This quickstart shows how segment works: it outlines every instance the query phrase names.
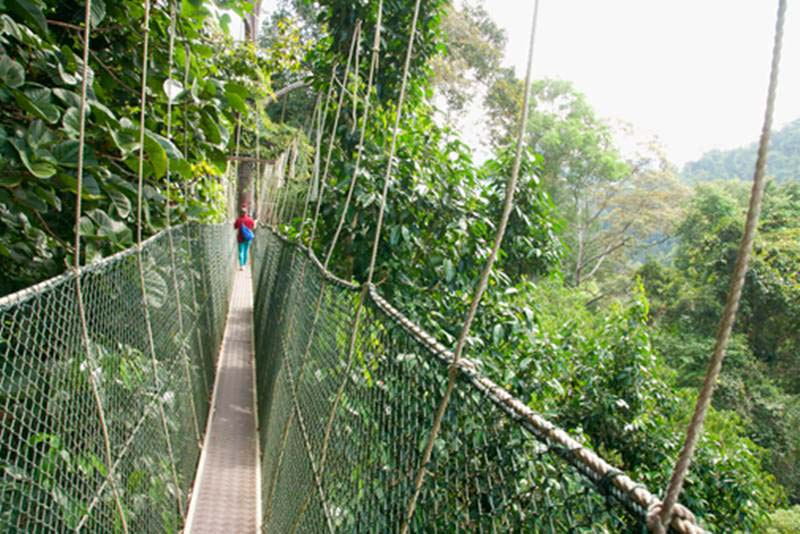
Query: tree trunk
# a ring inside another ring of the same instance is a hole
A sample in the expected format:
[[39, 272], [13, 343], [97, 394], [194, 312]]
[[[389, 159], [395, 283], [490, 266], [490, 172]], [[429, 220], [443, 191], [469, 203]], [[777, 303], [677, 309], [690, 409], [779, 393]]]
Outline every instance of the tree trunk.
[[240, 161], [238, 168], [238, 190], [239, 208], [245, 205], [250, 212], [254, 209], [254, 192], [253, 188], [256, 169], [256, 163], [252, 161]]

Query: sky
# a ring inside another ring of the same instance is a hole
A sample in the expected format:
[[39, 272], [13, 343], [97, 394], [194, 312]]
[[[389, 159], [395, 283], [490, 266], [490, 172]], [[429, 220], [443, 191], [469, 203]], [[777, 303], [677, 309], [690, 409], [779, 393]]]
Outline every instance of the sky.
[[[679, 167], [713, 148], [728, 149], [746, 145], [758, 139], [763, 119], [778, 0], [541, 0], [534, 56], [534, 77], [568, 79], [584, 94], [600, 116], [614, 122], [620, 121], [631, 124], [640, 140], [658, 137], [669, 159]], [[800, 116], [800, 5], [788, 7], [775, 118], [776, 129]], [[505, 65], [514, 66], [519, 77], [524, 75], [534, 0], [484, 0], [484, 6], [508, 36]], [[486, 130], [474, 119], [466, 126], [465, 139], [475, 143]], [[271, 10], [275, 0], [265, 0], [264, 11]]]

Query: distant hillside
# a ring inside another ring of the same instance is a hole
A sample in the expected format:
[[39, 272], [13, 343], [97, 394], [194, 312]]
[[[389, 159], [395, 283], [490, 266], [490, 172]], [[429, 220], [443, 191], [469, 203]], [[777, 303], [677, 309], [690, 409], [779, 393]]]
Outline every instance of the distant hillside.
[[[749, 146], [731, 150], [713, 150], [705, 153], [698, 161], [687, 163], [682, 170], [682, 177], [686, 180], [692, 182], [720, 179], [730, 179], [751, 180], [756, 159], [757, 145], [754, 143]], [[800, 119], [797, 119], [772, 135], [768, 160], [767, 175], [779, 181], [800, 180]]]

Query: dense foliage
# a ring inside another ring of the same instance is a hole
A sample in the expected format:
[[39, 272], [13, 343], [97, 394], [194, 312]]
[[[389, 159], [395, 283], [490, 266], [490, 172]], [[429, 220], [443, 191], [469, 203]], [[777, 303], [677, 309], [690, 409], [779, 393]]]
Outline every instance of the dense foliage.
[[[0, 268], [5, 274], [0, 285], [1, 294], [61, 272], [72, 255], [80, 97], [83, 3], [75, 1], [17, 0], [7, 4], [0, 15], [0, 219]], [[236, 45], [224, 30], [227, 19], [214, 17], [212, 7], [199, 2], [182, 2], [173, 64], [168, 63], [170, 2], [154, 4], [150, 24], [145, 130], [144, 209], [147, 236], [164, 227], [166, 207], [172, 210], [175, 222], [189, 219], [216, 220], [225, 214], [223, 179], [236, 138], [233, 131], [241, 116], [244, 134], [254, 130], [256, 119], [253, 103], [267, 99], [271, 72], [285, 63], [281, 49], [258, 50], [250, 45]], [[81, 232], [85, 242], [83, 263], [128, 247], [133, 243], [135, 215], [143, 34], [143, 3], [135, 1], [107, 2], [93, 1], [89, 92]], [[263, 120], [263, 138], [275, 142], [292, 136]], [[167, 138], [167, 101], [172, 100], [172, 138]], [[228, 2], [226, 6], [243, 12], [246, 2]], [[243, 153], [252, 151], [255, 139], [243, 142]], [[264, 155], [281, 149], [265, 144]]]
[[[635, 267], [650, 247], [667, 243], [682, 214], [679, 204], [689, 193], [675, 181], [674, 169], [653, 151], [641, 159], [623, 160], [613, 145], [608, 127], [596, 117], [584, 97], [567, 83], [546, 81], [536, 83], [529, 141], [516, 208], [502, 254], [471, 335], [468, 352], [495, 379], [654, 489], [665, 487], [693, 405], [693, 395], [658, 343], [660, 332], [653, 329], [646, 292], [639, 289], [630, 294]], [[481, 167], [474, 163], [471, 152], [446, 125], [437, 122], [431, 100], [438, 90], [446, 93], [452, 78], [430, 78], [421, 60], [411, 79], [412, 97], [404, 108], [375, 276], [384, 294], [403, 311], [443, 339], [453, 342], [490, 245], [510, 164], [507, 136], [498, 135], [494, 157]], [[747, 422], [724, 408], [711, 413], [684, 499], [714, 532], [757, 531], [785, 494], [766, 470], [771, 457], [747, 430]], [[342, 277], [365, 280], [395, 110], [391, 99], [375, 98], [367, 129], [365, 153], [344, 233], [331, 265]], [[351, 180], [360, 124], [353, 123], [353, 102], [348, 96], [343, 103], [329, 180], [314, 248], [324, 257]], [[353, 14], [337, 2], [322, 2], [316, 22], [326, 32], [312, 53], [344, 59], [356, 19], [374, 20], [374, 11]], [[495, 131], [506, 133], [515, 121], [520, 82], [498, 76], [509, 87], [495, 96], [507, 106]], [[464, 42], [448, 43], [448, 35], [432, 32], [433, 43], [421, 48], [420, 56], [434, 66], [442, 63], [435, 50], [464, 50]], [[595, 279], [587, 288], [576, 271], [582, 257], [575, 253], [582, 231], [585, 244], [598, 247], [583, 257]], [[386, 56], [401, 56], [407, 42], [399, 37], [386, 39]], [[450, 12], [431, 4], [422, 19], [434, 21]], [[367, 64], [363, 62], [358, 84], [351, 78], [349, 87], [364, 87]], [[389, 31], [401, 36], [408, 28], [388, 22]], [[330, 58], [315, 76], [330, 76]], [[601, 260], [608, 270], [596, 268], [596, 261], [614, 253], [616, 260]], [[454, 25], [460, 39], [467, 15]], [[331, 105], [327, 125], [333, 124], [336, 108]], [[288, 230], [298, 231], [299, 219]], [[322, 147], [332, 133], [325, 131]]]
[[[711, 345], [741, 229], [745, 193], [727, 183], [689, 190], [677, 182], [675, 169], [652, 147], [635, 157], [619, 153], [611, 127], [596, 115], [586, 97], [568, 81], [538, 80], [535, 85], [516, 205], [498, 262], [469, 340], [467, 354], [498, 382], [656, 491], [664, 487], [676, 456]], [[177, 220], [220, 220], [225, 213], [223, 176], [236, 146], [251, 155], [257, 142], [266, 158], [283, 150], [309, 122], [318, 95], [325, 96], [332, 69], [341, 77], [357, 21], [362, 23], [360, 67], [342, 83], [361, 97], [329, 101], [320, 146], [334, 140], [330, 170], [313, 248], [323, 258], [341, 214], [342, 201], [353, 180], [358, 180], [341, 239], [333, 253], [332, 269], [342, 276], [363, 282], [368, 268], [414, 2], [385, 1], [380, 65], [373, 94], [364, 95], [377, 13], [376, 2], [284, 0], [266, 24], [260, 43], [235, 44], [225, 30], [230, 18], [214, 16], [210, 4], [182, 0], [174, 65], [167, 60], [170, 3], [155, 3], [151, 22], [145, 152], [145, 215], [148, 235], [164, 227], [167, 208]], [[455, 339], [491, 243], [512, 159], [509, 134], [516, 123], [523, 87], [513, 71], [499, 67], [504, 37], [484, 8], [436, 0], [423, 2], [380, 243], [376, 281], [390, 301], [445, 342]], [[737, 332], [683, 499], [713, 532], [791, 531], [797, 509], [779, 510], [788, 495], [796, 503], [800, 490], [800, 434], [797, 275], [800, 193], [794, 185], [772, 186]], [[62, 271], [71, 254], [80, 59], [80, 1], [0, 0], [0, 263], [3, 293]], [[133, 1], [95, 2], [82, 236], [86, 242], [84, 263], [133, 243], [140, 71], [142, 3]], [[447, 120], [439, 122], [434, 103], [438, 94], [453, 111], [468, 106], [472, 92], [485, 94], [494, 154], [480, 166]], [[354, 164], [366, 97], [371, 99], [362, 167], [354, 177]], [[303, 189], [287, 210], [297, 216], [284, 230], [309, 241], [310, 224], [300, 236]], [[308, 81], [308, 86], [270, 104], [271, 88]], [[249, 2], [218, 2], [244, 15]], [[166, 137], [167, 103], [172, 104], [172, 139]], [[712, 168], [707, 178], [727, 176]], [[330, 131], [338, 112], [338, 130]]]
[[[789, 492], [793, 501], [800, 499], [800, 431], [800, 394], [797, 320], [800, 315], [797, 273], [800, 230], [800, 189], [794, 182], [778, 186], [772, 183], [766, 193], [761, 225], [742, 299], [741, 311], [715, 400], [717, 408], [736, 412], [745, 423], [748, 436], [769, 451], [770, 469]], [[695, 387], [701, 382], [726, 293], [729, 279], [741, 235], [746, 207], [747, 189], [743, 184], [721, 182], [699, 187], [679, 229], [675, 257], [672, 266], [651, 262], [643, 266], [640, 272], [653, 302], [655, 326], [659, 329], [655, 344], [671, 361], [678, 373], [680, 385]]]
[[[722, 179], [733, 179], [747, 181], [751, 180], [756, 157], [756, 144], [754, 143], [746, 147], [728, 150], [712, 150], [703, 155], [699, 160], [687, 163], [682, 170], [682, 175], [685, 180], [692, 182], [700, 182]], [[780, 182], [800, 179], [800, 124], [800, 120], [795, 120], [774, 133], [771, 139], [767, 169], [767, 174]]]

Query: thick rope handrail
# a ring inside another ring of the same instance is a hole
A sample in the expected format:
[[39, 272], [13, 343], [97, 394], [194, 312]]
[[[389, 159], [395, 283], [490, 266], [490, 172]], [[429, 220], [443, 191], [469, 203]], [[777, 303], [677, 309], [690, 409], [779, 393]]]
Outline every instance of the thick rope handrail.
[[513, 168], [506, 187], [503, 209], [491, 252], [484, 267], [457, 342], [449, 372], [447, 387], [438, 407], [416, 477], [414, 491], [408, 503], [407, 513], [401, 532], [407, 534], [422, 487], [435, 442], [440, 430], [442, 421], [456, 383], [459, 358], [460, 359], [480, 301], [488, 285], [488, 281], [503, 240], [512, 208], [520, 167], [530, 100], [533, 56], [539, 5], [539, 0], [535, 0], [531, 28], [525, 84], [525, 92], [520, 117]]
[[[89, 60], [91, 29], [92, 1], [86, 0], [85, 4], [81, 88], [81, 95], [79, 115], [79, 131], [76, 194], [75, 237], [73, 269], [75, 278], [76, 300], [81, 328], [81, 340], [88, 361], [93, 362], [92, 348], [89, 336], [81, 285], [80, 260], [80, 222], [82, 215], [82, 194], [85, 146], [85, 136], [86, 110], [88, 106], [88, 98]], [[109, 482], [122, 529], [124, 533], [128, 534], [127, 522], [117, 486], [114, 480], [113, 461], [111, 450], [110, 437], [104, 409], [97, 382], [93, 371], [95, 367], [93, 363], [87, 367], [87, 374], [92, 392], [93, 399], [96, 406], [103, 439], [104, 454], [107, 473], [106, 478]], [[88, 518], [88, 511], [83, 514], [79, 523], [79, 528]]]
[[[483, 375], [477, 363], [463, 356], [456, 364], [459, 378], [468, 381], [492, 402], [514, 419], [520, 422], [524, 428], [538, 439], [556, 445], [553, 451], [599, 486], [604, 480], [610, 494], [638, 515], [644, 517], [647, 510], [660, 500], [643, 485], [622, 474], [593, 451], [574, 439], [566, 432], [537, 413], [502, 387]], [[454, 354], [431, 334], [419, 326], [388, 302], [374, 284], [369, 286], [367, 295], [369, 300], [383, 313], [392, 319], [436, 358], [439, 363], [449, 368], [453, 365]], [[311, 261], [323, 279], [351, 292], [358, 291], [364, 287], [341, 279], [325, 269], [310, 248], [270, 229], [271, 233], [284, 244], [295, 248]], [[705, 534], [704, 530], [689, 520], [693, 514], [679, 503], [675, 509], [678, 514], [672, 521], [672, 529], [679, 534]]]
[[[143, 209], [144, 154], [146, 109], [147, 103], [147, 90], [150, 23], [151, 7], [150, 0], [144, 1], [143, 41], [140, 109], [137, 200], [137, 234], [136, 256], [141, 289], [142, 303], [145, 321], [154, 384], [156, 391], [160, 391], [160, 387], [158, 375], [158, 364], [155, 351], [155, 345], [148, 301], [147, 285], [145, 281], [142, 248]], [[184, 506], [169, 429], [164, 410], [163, 403], [159, 402], [159, 412], [170, 464], [172, 477], [175, 488], [175, 495], [180, 516], [184, 516]]]
[[758, 225], [765, 183], [765, 173], [777, 86], [787, 1], [779, 0], [773, 48], [767, 100], [745, 227], [732, 277], [730, 288], [717, 333], [715, 345], [708, 367], [705, 379], [697, 400], [695, 410], [687, 431], [685, 442], [671, 478], [663, 505], [652, 507], [649, 527], [657, 534], [664, 534], [672, 516], [674, 505], [680, 495], [703, 425], [706, 413], [710, 404], [725, 355], [725, 351], [734, 325], [748, 268], [749, 259]]

